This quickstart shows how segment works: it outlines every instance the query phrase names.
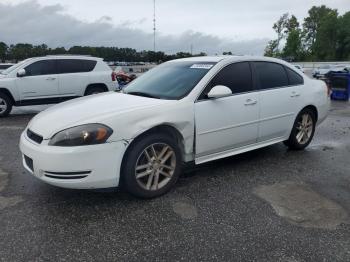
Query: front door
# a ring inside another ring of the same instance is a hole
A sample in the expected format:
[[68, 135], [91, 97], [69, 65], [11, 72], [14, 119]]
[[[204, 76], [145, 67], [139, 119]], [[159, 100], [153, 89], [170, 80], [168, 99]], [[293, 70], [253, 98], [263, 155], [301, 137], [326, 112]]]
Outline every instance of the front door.
[[33, 63], [25, 67], [26, 75], [22, 77], [17, 77], [16, 84], [20, 92], [21, 101], [25, 100], [40, 99], [47, 99], [61, 96], [60, 95], [59, 90], [59, 86], [58, 77], [55, 64], [55, 60], [42, 60]]
[[[200, 163], [222, 157], [222, 155], [245, 146], [255, 144], [257, 139], [258, 132], [259, 110], [258, 92], [254, 91], [252, 80], [252, 74], [249, 62], [239, 62], [227, 66], [216, 75], [201, 95], [195, 105], [196, 144], [195, 148], [196, 152], [196, 163]], [[227, 97], [215, 99], [208, 99], [207, 95], [212, 88], [217, 85], [223, 85], [229, 87], [233, 94]]]

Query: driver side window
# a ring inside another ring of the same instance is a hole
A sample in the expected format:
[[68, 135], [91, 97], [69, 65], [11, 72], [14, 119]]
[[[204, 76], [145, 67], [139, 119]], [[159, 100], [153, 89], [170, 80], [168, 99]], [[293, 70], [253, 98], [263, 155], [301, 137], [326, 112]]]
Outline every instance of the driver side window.
[[236, 94], [249, 92], [254, 90], [253, 89], [252, 74], [249, 62], [240, 62], [234, 63], [229, 65], [225, 67], [213, 78], [200, 96], [199, 100], [207, 99], [207, 95], [213, 87], [218, 85], [222, 85], [226, 86], [232, 90], [232, 94]]
[[41, 60], [43, 61], [38, 61], [31, 64], [26, 67], [25, 68], [26, 72], [26, 76], [30, 76], [47, 75], [54, 74], [58, 73], [56, 71], [55, 61], [53, 60]]

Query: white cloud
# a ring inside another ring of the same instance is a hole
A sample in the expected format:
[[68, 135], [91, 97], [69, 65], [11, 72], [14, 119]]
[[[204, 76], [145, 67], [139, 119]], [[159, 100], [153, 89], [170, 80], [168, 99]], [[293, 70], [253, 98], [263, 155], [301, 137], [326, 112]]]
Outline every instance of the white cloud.
[[[121, 25], [114, 25], [112, 17], [103, 15], [98, 19], [94, 21], [86, 21], [80, 20], [67, 13], [62, 5], [58, 4], [43, 6], [36, 1], [27, 1], [16, 4], [0, 4], [0, 40], [9, 44], [13, 43], [24, 42], [36, 44], [45, 43], [51, 47], [62, 46], [69, 47], [75, 45], [107, 46], [130, 47], [140, 50], [151, 50], [153, 47], [153, 37], [151, 31], [149, 33], [137, 28], [137, 24], [143, 23], [148, 20], [145, 18], [138, 18], [124, 21]], [[256, 39], [241, 41], [233, 40], [229, 38], [193, 31], [186, 31], [180, 34], [169, 34], [159, 33], [157, 36], [157, 49], [169, 53], [174, 53], [180, 51], [190, 51], [191, 44], [195, 52], [206, 52], [210, 54], [220, 53], [224, 51], [231, 51], [236, 54], [262, 54], [268, 39]]]

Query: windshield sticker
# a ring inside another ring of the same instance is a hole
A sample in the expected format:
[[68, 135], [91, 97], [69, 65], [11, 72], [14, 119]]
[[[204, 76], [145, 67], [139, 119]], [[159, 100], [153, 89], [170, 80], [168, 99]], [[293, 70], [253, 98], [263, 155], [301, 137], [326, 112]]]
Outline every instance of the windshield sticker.
[[207, 70], [212, 68], [214, 66], [211, 64], [194, 64], [189, 68], [194, 69], [205, 69]]

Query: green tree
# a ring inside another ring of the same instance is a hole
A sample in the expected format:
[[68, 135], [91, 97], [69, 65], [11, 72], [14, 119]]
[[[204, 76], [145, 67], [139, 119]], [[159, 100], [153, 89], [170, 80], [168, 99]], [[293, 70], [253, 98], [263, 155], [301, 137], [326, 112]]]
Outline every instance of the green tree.
[[329, 13], [336, 12], [336, 10], [331, 9], [327, 7], [324, 5], [320, 6], [313, 6], [308, 12], [308, 17], [304, 18], [303, 29], [304, 46], [305, 45], [311, 55], [313, 55], [315, 50], [315, 45], [318, 31], [319, 31], [322, 21]]
[[294, 29], [290, 31], [287, 38], [286, 44], [283, 50], [283, 57], [288, 58], [288, 60], [297, 61], [295, 60], [300, 60], [302, 52], [302, 44], [301, 40], [300, 31], [299, 29]]
[[9, 51], [10, 55], [9, 56], [10, 59], [13, 59], [17, 61], [23, 60], [25, 59], [33, 56], [33, 45], [25, 43], [18, 43], [20, 44], [12, 45], [10, 46]]
[[285, 23], [285, 29], [284, 33], [287, 35], [290, 32], [294, 30], [299, 29], [300, 24], [299, 23], [297, 19], [293, 14]]
[[269, 41], [269, 42], [265, 50], [264, 56], [276, 57], [280, 56], [280, 51], [279, 47], [282, 40], [285, 36], [286, 28], [287, 23], [288, 25], [289, 18], [289, 14], [285, 12], [279, 19], [275, 24], [274, 22], [273, 28], [277, 34], [277, 39]]
[[264, 52], [264, 56], [272, 57], [276, 57], [277, 55], [278, 41], [276, 40], [271, 40], [266, 47]]
[[289, 15], [288, 13], [284, 13], [279, 19], [273, 26], [273, 28], [277, 34], [277, 53], [279, 50], [279, 48], [281, 40], [285, 37], [286, 27], [288, 23], [289, 19]]
[[338, 20], [337, 43], [336, 58], [336, 59], [343, 60], [350, 60], [350, 11], [339, 17]]
[[338, 14], [336, 10], [331, 10], [321, 18], [318, 29], [316, 35], [316, 39], [313, 46], [313, 51], [314, 57], [318, 60], [334, 60], [336, 56], [337, 41], [338, 19]]
[[3, 62], [6, 58], [8, 50], [8, 45], [7, 47], [6, 43], [2, 42], [0, 42], [0, 61], [2, 60]]
[[292, 61], [298, 60], [301, 58], [302, 50], [301, 31], [299, 27], [300, 25], [297, 19], [293, 14], [290, 19], [286, 22], [285, 31], [286, 37], [287, 35], [286, 43], [284, 47], [282, 55], [284, 58], [288, 58], [288, 60], [294, 60]]

